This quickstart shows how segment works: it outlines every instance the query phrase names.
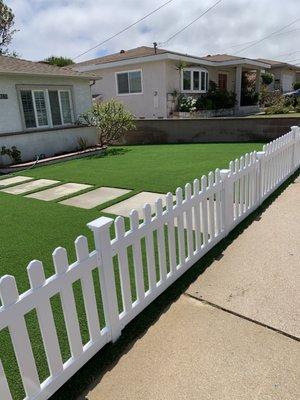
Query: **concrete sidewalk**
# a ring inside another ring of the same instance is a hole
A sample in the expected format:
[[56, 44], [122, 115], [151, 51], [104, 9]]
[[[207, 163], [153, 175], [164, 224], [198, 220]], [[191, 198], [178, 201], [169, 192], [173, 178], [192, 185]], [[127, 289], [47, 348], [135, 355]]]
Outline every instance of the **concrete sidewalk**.
[[300, 274], [300, 181], [298, 177], [271, 205], [261, 216], [260, 220], [252, 223], [224, 252], [219, 261], [215, 261], [188, 289], [130, 349], [127, 353], [122, 355], [117, 364], [101, 378], [86, 395], [87, 400], [155, 400], [300, 400], [300, 394], [300, 315]]

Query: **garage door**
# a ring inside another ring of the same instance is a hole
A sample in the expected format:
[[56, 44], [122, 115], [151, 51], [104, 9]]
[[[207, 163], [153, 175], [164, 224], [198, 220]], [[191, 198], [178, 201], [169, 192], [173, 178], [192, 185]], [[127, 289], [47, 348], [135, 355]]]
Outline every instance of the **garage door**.
[[282, 88], [283, 92], [288, 92], [293, 90], [293, 87], [294, 79], [293, 75], [287, 74], [283, 74], [282, 81]]

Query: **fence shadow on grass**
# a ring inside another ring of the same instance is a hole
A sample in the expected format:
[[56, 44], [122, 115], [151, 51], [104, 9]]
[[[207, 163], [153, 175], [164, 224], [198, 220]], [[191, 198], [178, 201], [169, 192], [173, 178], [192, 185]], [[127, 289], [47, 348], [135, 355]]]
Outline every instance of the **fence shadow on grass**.
[[51, 400], [85, 400], [87, 392], [101, 382], [103, 375], [114, 367], [118, 363], [119, 359], [131, 349], [137, 340], [147, 333], [148, 329], [154, 324], [187, 289], [215, 260], [219, 260], [222, 257], [225, 250], [247, 227], [255, 221], [259, 221], [262, 215], [276, 199], [300, 174], [300, 170], [298, 170], [271, 195], [265, 200], [261, 206], [254, 211], [227, 236], [214, 247], [191, 268], [177, 280], [143, 311], [130, 323], [123, 329], [122, 334], [116, 343], [109, 343], [101, 350], [89, 361], [58, 391], [51, 398]]

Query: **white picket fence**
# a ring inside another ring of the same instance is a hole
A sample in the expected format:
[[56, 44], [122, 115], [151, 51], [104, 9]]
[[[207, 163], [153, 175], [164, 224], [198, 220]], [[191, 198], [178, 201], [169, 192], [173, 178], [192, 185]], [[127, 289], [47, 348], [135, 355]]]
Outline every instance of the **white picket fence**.
[[[89, 252], [86, 238], [80, 235], [75, 242], [77, 261], [69, 266], [66, 249], [58, 248], [52, 253], [56, 274], [46, 279], [41, 261], [32, 261], [27, 268], [31, 289], [19, 296], [14, 276], [3, 276], [0, 281], [0, 293], [2, 304], [0, 311], [0, 331], [8, 327], [27, 400], [47, 399], [56, 391], [82, 366], [109, 341], [115, 341], [121, 334], [122, 329], [148, 305], [225, 236], [266, 198], [300, 166], [300, 127], [292, 127], [290, 132], [265, 146], [262, 152], [254, 152], [231, 162], [228, 170], [216, 170], [201, 178], [201, 183], [196, 179], [192, 185], [185, 185], [184, 199], [182, 188], [177, 188], [175, 204], [171, 193], [166, 195], [166, 210], [161, 199], [157, 199], [154, 217], [149, 204], [144, 205], [144, 217], [141, 224], [136, 210], [132, 210], [130, 217], [130, 229], [126, 231], [123, 217], [114, 220], [102, 217], [88, 224], [94, 235], [95, 251]], [[30, 340], [25, 321], [25, 315], [32, 309], [36, 310], [50, 374], [44, 382], [40, 382]], [[50, 300], [56, 294], [60, 295], [71, 355], [70, 359], [63, 363], [53, 316]], [[72, 285], [77, 280], [81, 281], [85, 310], [89, 333], [89, 341], [83, 346]], [[106, 326], [100, 326], [92, 273], [94, 268], [98, 269]], [[4, 369], [0, 360], [0, 400], [13, 400]], [[116, 279], [114, 269], [115, 257], [119, 271], [122, 303], [122, 311], [119, 313]], [[127, 252], [130, 247], [132, 253], [136, 298], [134, 302], [130, 278], [131, 262]], [[111, 227], [114, 223], [115, 237], [111, 238]], [[143, 261], [142, 251], [146, 252], [146, 268]], [[148, 283], [145, 290], [145, 277]]]

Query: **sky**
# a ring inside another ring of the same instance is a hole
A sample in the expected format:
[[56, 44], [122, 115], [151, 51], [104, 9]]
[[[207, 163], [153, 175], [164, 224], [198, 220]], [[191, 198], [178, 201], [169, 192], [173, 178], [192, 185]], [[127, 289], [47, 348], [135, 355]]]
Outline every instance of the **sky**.
[[[241, 51], [253, 41], [257, 41], [300, 17], [300, 0], [224, 0], [217, 6], [185, 31], [167, 43], [167, 39], [194, 19], [217, 1], [215, 0], [173, 0], [172, 2], [153, 15], [118, 37], [77, 59], [77, 62], [140, 46], [151, 46], [154, 41], [158, 42], [160, 47], [193, 55], [202, 56], [209, 54], [224, 53], [253, 58], [266, 58], [282, 60], [296, 64], [300, 63], [300, 20], [272, 37], [248, 49]], [[19, 30], [14, 36], [10, 49], [15, 51], [23, 58], [33, 60], [41, 60], [51, 55], [59, 55], [74, 58], [148, 13], [163, 4], [167, 0], [19, 0], [3, 0], [7, 5], [11, 7], [15, 15], [15, 27]]]

